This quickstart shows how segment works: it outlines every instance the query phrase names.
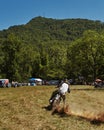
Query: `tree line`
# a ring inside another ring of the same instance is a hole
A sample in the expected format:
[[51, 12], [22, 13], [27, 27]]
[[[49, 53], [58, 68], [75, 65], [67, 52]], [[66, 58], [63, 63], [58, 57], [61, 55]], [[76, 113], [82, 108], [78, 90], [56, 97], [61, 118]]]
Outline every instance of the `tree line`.
[[[20, 28], [19, 32], [14, 26], [6, 31], [5, 30], [1, 32], [0, 33], [0, 78], [9, 78], [11, 82], [12, 81], [27, 81], [29, 77], [39, 77], [43, 79], [61, 79], [65, 78], [72, 79], [77, 79], [77, 81], [79, 76], [85, 77], [84, 78], [84, 80], [88, 82], [92, 81], [97, 78], [99, 78], [103, 79], [104, 75], [104, 39], [103, 26], [98, 30], [97, 31], [95, 26], [95, 29], [86, 29], [82, 32], [78, 30], [69, 31], [69, 27], [72, 29], [72, 27], [73, 26], [68, 26], [69, 22], [66, 20], [63, 22], [68, 24], [62, 24], [61, 26], [62, 30], [61, 30], [59, 25], [58, 25], [57, 21], [52, 21], [56, 23], [54, 24], [50, 24], [51, 18], [47, 23], [48, 26], [39, 26], [39, 28], [33, 30], [26, 30], [21, 28], [21, 26], [16, 28]], [[34, 22], [32, 22], [31, 27], [30, 27], [29, 22], [26, 27], [33, 28], [34, 24]], [[38, 30], [44, 27], [45, 28], [43, 32], [39, 31], [41, 30]], [[41, 19], [42, 25], [44, 22], [44, 18], [42, 22]], [[57, 28], [55, 28], [56, 26], [55, 26], [57, 22]], [[67, 31], [66, 29], [65, 25], [67, 26]], [[80, 28], [77, 25], [76, 28]], [[28, 31], [32, 32], [28, 34]], [[53, 31], [51, 31], [52, 29], [53, 27]], [[35, 23], [38, 24], [38, 22]], [[64, 28], [64, 33], [63, 31]]]

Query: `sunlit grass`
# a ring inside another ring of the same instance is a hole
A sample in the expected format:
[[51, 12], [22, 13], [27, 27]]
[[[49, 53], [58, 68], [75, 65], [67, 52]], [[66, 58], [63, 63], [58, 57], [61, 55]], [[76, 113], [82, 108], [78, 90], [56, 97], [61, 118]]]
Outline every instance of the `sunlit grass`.
[[[55, 86], [38, 86], [34, 87], [27, 87], [7, 88], [1, 88], [0, 91], [0, 130], [70, 130], [103, 130], [104, 128], [104, 124], [99, 125], [101, 126], [93, 125], [88, 121], [79, 117], [75, 116], [71, 116], [61, 117], [60, 115], [54, 114], [56, 115], [51, 115], [51, 111], [48, 111], [44, 108], [49, 105], [48, 101], [50, 97], [52, 92], [56, 89]], [[101, 90], [96, 89], [95, 90], [93, 86], [71, 86], [71, 93], [66, 95], [66, 104], [68, 104], [71, 110], [76, 113], [90, 112], [97, 113], [104, 112], [104, 100], [103, 102], [104, 97], [104, 93], [103, 89]]]

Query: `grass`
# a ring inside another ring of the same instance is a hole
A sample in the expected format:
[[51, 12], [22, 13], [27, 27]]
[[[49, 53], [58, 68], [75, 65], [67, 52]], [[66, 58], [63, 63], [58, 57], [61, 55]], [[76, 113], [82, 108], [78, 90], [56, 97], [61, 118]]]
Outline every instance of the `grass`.
[[55, 86], [38, 86], [34, 87], [27, 87], [7, 88], [0, 88], [0, 130], [103, 130], [104, 128], [104, 124], [102, 123], [98, 125], [96, 123], [95, 125], [85, 118], [82, 118], [80, 115], [84, 114], [88, 116], [90, 115], [94, 115], [95, 116], [100, 113], [104, 113], [104, 90], [102, 89], [96, 89], [95, 90], [93, 86], [71, 86], [71, 93], [66, 95], [66, 104], [69, 105], [69, 109], [73, 112], [73, 115], [67, 116], [62, 117], [60, 114], [57, 114], [51, 115], [51, 111], [46, 110], [45, 107], [49, 105], [48, 101], [50, 97], [52, 92], [55, 90]]

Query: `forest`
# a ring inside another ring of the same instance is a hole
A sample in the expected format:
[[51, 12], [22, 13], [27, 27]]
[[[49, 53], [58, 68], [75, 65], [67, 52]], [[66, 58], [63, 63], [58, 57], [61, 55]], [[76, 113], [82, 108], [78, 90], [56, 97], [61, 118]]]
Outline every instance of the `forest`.
[[37, 77], [48, 80], [53, 79], [61, 79], [65, 78], [78, 80], [83, 80], [87, 82], [91, 82], [98, 78], [104, 80], [104, 23], [100, 21], [96, 21], [85, 19], [55, 19], [38, 16], [34, 18], [27, 23], [23, 25], [18, 25], [12, 26], [5, 30], [1, 30], [0, 33], [0, 78], [8, 78], [12, 81], [17, 81], [21, 82], [26, 81], [31, 77]]

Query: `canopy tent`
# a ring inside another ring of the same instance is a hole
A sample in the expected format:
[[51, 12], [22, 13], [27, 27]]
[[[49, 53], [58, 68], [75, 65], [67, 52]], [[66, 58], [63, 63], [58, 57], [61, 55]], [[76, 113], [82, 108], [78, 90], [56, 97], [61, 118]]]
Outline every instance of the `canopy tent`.
[[30, 80], [33, 81], [31, 80], [38, 81], [42, 81], [42, 79], [38, 78], [32, 78], [28, 79]]
[[42, 79], [38, 78], [30, 78], [29, 81], [31, 83], [36, 83], [38, 85], [42, 85]]

